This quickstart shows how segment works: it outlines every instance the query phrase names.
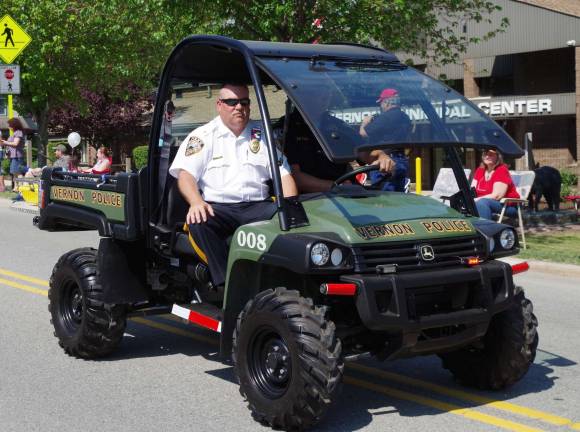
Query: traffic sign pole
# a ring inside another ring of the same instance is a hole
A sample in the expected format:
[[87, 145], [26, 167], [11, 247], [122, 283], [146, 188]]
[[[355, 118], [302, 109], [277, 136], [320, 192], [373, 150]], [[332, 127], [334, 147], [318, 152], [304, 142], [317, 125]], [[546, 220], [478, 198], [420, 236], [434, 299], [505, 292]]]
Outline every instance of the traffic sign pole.
[[[7, 100], [8, 118], [9, 119], [13, 118], [13, 99], [12, 94], [8, 94]], [[11, 137], [13, 134], [13, 130], [11, 129], [9, 131]]]

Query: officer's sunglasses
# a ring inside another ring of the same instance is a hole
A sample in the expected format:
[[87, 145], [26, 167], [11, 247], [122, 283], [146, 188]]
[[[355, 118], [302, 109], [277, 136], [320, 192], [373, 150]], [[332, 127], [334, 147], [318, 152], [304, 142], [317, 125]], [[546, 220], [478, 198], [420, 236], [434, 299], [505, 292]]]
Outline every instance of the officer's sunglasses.
[[250, 105], [250, 99], [248, 98], [243, 98], [239, 99], [233, 98], [228, 98], [226, 99], [220, 99], [220, 101], [224, 103], [230, 107], [234, 107], [238, 105], [239, 104], [245, 107]]

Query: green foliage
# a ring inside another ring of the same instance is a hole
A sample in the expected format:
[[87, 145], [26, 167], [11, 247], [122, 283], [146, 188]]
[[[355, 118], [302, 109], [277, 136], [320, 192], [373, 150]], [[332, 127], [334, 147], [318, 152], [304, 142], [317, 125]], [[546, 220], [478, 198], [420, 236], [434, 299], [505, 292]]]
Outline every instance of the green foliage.
[[573, 194], [578, 184], [578, 176], [571, 172], [564, 170], [560, 171], [562, 182], [561, 190], [560, 194], [562, 198]]
[[5, 158], [5, 159], [2, 160], [0, 165], [1, 167], [0, 171], [0, 175], [9, 175], [10, 159]]
[[[204, 32], [226, 35], [242, 39], [300, 42], [311, 42], [319, 38], [321, 42], [343, 41], [379, 44], [392, 51], [402, 51], [438, 63], [447, 63], [455, 61], [459, 53], [465, 52], [468, 45], [488, 40], [500, 31], [504, 31], [509, 24], [508, 20], [500, 15], [501, 8], [492, 1], [486, 0], [299, 0], [290, 1], [258, 0], [250, 2], [223, 0], [212, 0], [205, 3], [200, 9], [204, 16], [200, 24]], [[479, 34], [471, 31], [475, 24], [489, 25], [490, 31]], [[200, 3], [189, 0], [175, 0], [184, 10]], [[468, 23], [470, 27], [467, 33], [463, 33], [463, 26]], [[314, 24], [316, 19], [321, 19], [321, 27]]]
[[138, 146], [133, 149], [133, 161], [136, 169], [139, 170], [147, 165], [148, 159], [148, 146]]

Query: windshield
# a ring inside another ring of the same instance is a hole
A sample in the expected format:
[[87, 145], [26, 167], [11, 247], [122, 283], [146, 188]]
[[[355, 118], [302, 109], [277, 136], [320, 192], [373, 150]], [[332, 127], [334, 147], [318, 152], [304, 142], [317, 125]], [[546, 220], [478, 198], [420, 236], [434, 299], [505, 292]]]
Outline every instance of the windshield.
[[334, 160], [353, 160], [358, 149], [450, 144], [456, 145], [498, 149], [507, 156], [521, 156], [523, 152], [502, 128], [461, 95], [439, 82], [416, 70], [398, 63], [386, 62], [316, 58], [311, 59], [261, 58], [259, 63], [286, 91], [322, 144], [328, 157]]

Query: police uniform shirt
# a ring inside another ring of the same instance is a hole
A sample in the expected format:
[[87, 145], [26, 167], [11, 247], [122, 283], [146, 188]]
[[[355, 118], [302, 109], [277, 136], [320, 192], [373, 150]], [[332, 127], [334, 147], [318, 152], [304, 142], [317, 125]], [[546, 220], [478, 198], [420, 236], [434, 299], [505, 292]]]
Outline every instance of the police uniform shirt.
[[[262, 201], [270, 197], [267, 181], [271, 179], [270, 166], [267, 147], [262, 139], [262, 123], [255, 121], [249, 122], [243, 132], [237, 137], [224, 124], [219, 116], [208, 123], [196, 129], [187, 136], [180, 147], [170, 169], [170, 174], [177, 178], [181, 169], [191, 174], [196, 180], [206, 202], [231, 203]], [[285, 157], [280, 170], [281, 176], [288, 175], [290, 171]]]

